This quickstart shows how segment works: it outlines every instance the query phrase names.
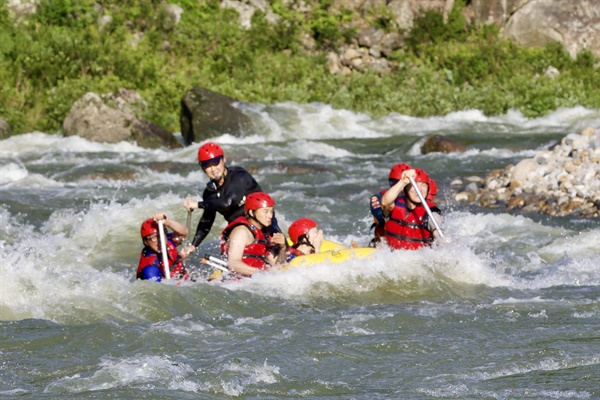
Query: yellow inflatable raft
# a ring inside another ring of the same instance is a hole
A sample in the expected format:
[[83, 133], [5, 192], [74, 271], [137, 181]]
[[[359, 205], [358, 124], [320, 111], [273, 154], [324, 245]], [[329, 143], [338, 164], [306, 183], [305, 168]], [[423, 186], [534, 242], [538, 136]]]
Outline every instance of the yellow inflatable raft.
[[375, 250], [374, 248], [346, 248], [331, 250], [297, 257], [293, 259], [282, 268], [283, 269], [312, 266], [323, 263], [336, 264], [344, 262], [353, 259], [369, 257]]
[[[290, 268], [300, 268], [312, 266], [323, 263], [334, 264], [338, 264], [352, 259], [369, 257], [375, 250], [374, 248], [352, 248], [336, 242], [324, 239], [321, 248], [321, 252], [302, 256], [297, 256], [288, 263], [281, 267], [281, 270], [286, 270]], [[208, 280], [219, 280], [222, 276], [222, 271], [217, 269]]]
[[[325, 252], [329, 251], [338, 250], [348, 249], [349, 247], [339, 243], [325, 239], [323, 239], [321, 247], [321, 252]], [[291, 246], [293, 244], [289, 238], [287, 238], [288, 245]]]

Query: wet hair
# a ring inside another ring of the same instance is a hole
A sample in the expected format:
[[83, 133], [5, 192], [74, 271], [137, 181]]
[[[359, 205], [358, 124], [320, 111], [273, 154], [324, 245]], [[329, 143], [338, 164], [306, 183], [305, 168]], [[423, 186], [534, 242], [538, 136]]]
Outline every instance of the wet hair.
[[310, 242], [307, 236], [308, 235], [300, 235], [298, 238], [297, 243], [295, 243], [292, 247], [296, 249], [300, 246], [302, 245], [306, 245], [310, 247], [311, 249], [311, 254], [316, 252], [314, 245]]

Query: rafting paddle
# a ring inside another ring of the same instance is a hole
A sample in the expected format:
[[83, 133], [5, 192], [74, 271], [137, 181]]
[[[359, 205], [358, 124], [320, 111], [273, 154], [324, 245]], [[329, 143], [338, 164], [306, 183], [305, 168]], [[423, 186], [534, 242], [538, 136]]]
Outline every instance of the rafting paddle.
[[168, 260], [167, 248], [166, 243], [166, 239], [164, 229], [164, 225], [162, 220], [159, 220], [158, 223], [159, 228], [160, 242], [163, 261], [165, 275], [165, 279], [169, 279], [171, 278], [170, 274], [170, 270]]
[[425, 199], [421, 193], [416, 183], [413, 178], [409, 176], [410, 181], [416, 192], [422, 204], [426, 210], [427, 213], [431, 219], [438, 232], [440, 236], [440, 237], [444, 237], [443, 233], [436, 220], [432, 212]]
[[191, 245], [191, 243], [189, 239], [191, 224], [191, 220], [192, 210], [190, 210], [188, 209], [187, 215], [186, 226], [188, 231], [185, 239], [185, 247], [187, 247]]
[[225, 272], [230, 272], [228, 268], [227, 267], [227, 262], [216, 257], [206, 254], [204, 258], [201, 261], [201, 263], [208, 265]]

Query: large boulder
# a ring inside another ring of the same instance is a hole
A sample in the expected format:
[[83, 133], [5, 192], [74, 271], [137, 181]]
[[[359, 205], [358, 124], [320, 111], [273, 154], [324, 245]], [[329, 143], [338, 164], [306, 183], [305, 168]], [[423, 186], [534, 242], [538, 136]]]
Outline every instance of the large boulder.
[[224, 95], [199, 87], [192, 87], [183, 96], [180, 116], [181, 132], [186, 145], [208, 139], [212, 137], [227, 133], [236, 136], [240, 136], [251, 127], [251, 122], [249, 118], [233, 105], [239, 101]]
[[582, 50], [587, 49], [600, 56], [600, 8], [598, 0], [576, 0], [556, 2], [541, 0], [533, 0], [525, 5], [512, 15], [505, 28], [505, 33], [508, 38], [522, 45], [529, 46], [543, 46], [553, 41], [560, 41], [573, 58]]
[[92, 92], [87, 93], [75, 102], [63, 123], [64, 136], [71, 136], [76, 135], [87, 139], [91, 141], [113, 143], [124, 141], [134, 141], [143, 147], [152, 148], [167, 147], [171, 148], [182, 147], [177, 139], [169, 132], [152, 123], [138, 118], [134, 110], [138, 111], [145, 107], [145, 103], [137, 92], [121, 89], [116, 92], [101, 96]]
[[12, 134], [12, 130], [10, 126], [7, 122], [0, 118], [0, 139], [4, 139], [10, 137]]
[[472, 0], [470, 7], [473, 11], [474, 18], [486, 24], [495, 24], [501, 27], [503, 27], [512, 15], [520, 8], [531, 0]]
[[573, 58], [581, 51], [586, 49], [600, 56], [600, 9], [598, 0], [579, 0], [559, 1], [537, 0], [473, 0], [470, 6], [473, 10], [474, 18], [485, 23], [494, 23], [504, 28], [504, 32], [507, 38], [521, 45], [528, 46], [544, 46], [552, 41], [560, 42]]
[[463, 152], [466, 150], [466, 146], [462, 143], [457, 142], [451, 139], [437, 135], [431, 135], [426, 138], [425, 141], [421, 147], [421, 152], [425, 154], [433, 152], [449, 153], [454, 152]]

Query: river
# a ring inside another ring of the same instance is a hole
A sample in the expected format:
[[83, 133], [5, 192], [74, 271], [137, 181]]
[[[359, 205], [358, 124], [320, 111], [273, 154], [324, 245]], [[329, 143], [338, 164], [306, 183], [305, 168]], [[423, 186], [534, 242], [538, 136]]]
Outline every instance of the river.
[[[164, 211], [185, 224], [187, 214], [181, 203], [188, 197], [199, 198], [207, 179], [196, 163], [198, 144], [177, 150], [148, 150], [131, 143], [101, 144], [79, 138], [35, 132], [0, 140], [0, 398], [155, 399], [298, 398], [379, 399], [600, 399], [600, 220], [561, 218], [503, 209], [485, 209], [454, 201], [446, 192], [452, 179], [480, 175], [531, 156], [572, 132], [579, 132], [587, 126], [600, 127], [600, 111], [581, 108], [563, 109], [541, 118], [527, 119], [516, 111], [490, 118], [475, 110], [428, 118], [415, 118], [394, 114], [378, 119], [321, 104], [285, 104], [244, 106], [260, 132], [240, 138], [225, 134], [214, 139], [224, 147], [229, 165], [245, 166], [277, 202], [278, 223], [284, 228], [301, 216], [316, 219], [328, 238], [348, 245], [352, 240], [364, 247], [370, 239], [369, 195], [386, 187], [389, 168], [400, 160], [428, 171], [441, 188], [437, 200], [443, 211], [445, 240], [432, 248], [415, 251], [378, 251], [371, 259], [256, 275], [253, 279], [216, 285], [203, 280], [183, 285], [134, 281], [141, 246], [139, 224], [157, 211]], [[419, 145], [428, 134], [439, 134], [467, 144], [469, 150], [460, 154], [420, 154]], [[217, 253], [218, 233], [226, 224], [220, 216], [199, 253]], [[194, 257], [187, 265], [200, 278], [211, 272]], [[200, 213], [193, 213], [193, 233]]]

